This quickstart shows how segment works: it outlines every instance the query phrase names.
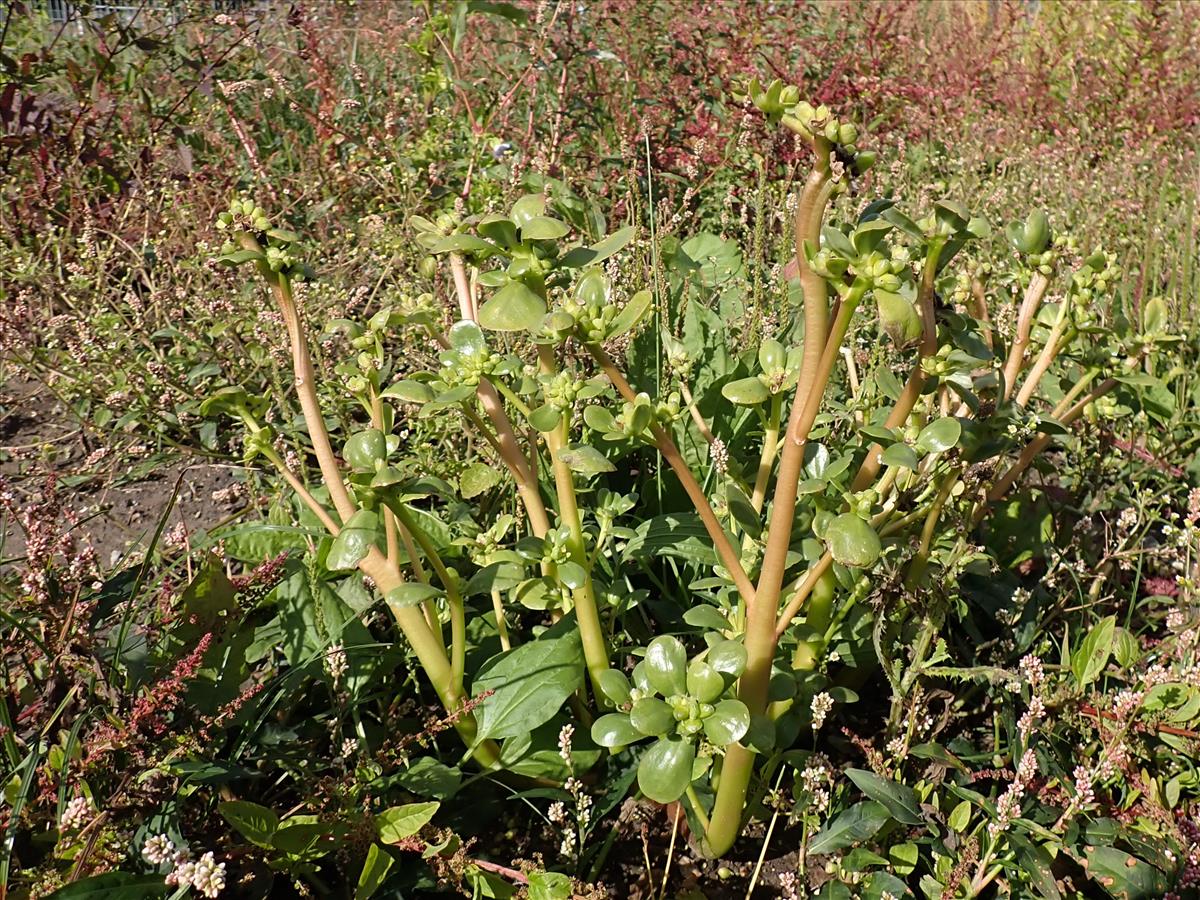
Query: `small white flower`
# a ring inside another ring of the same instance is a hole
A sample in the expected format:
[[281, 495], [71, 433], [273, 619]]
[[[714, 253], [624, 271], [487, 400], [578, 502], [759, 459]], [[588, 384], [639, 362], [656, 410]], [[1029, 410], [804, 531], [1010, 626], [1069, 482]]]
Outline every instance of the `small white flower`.
[[834, 702], [833, 698], [826, 692], [820, 692], [814, 696], [811, 702], [812, 724], [812, 729], [815, 731], [821, 728], [829, 711], [833, 708]]
[[336, 686], [348, 669], [348, 661], [343, 647], [339, 642], [330, 646], [324, 658], [324, 667]]
[[559, 755], [568, 766], [572, 766], [572, 743], [574, 731], [574, 727], [570, 724], [565, 724], [560, 731], [558, 738]]
[[224, 863], [216, 863], [212, 852], [206, 852], [194, 866], [191, 878], [191, 883], [194, 888], [206, 897], [214, 898], [222, 891], [226, 884]]
[[144, 845], [142, 851], [143, 858], [152, 865], [159, 865], [173, 858], [175, 847], [172, 841], [164, 834], [158, 834], [148, 839]]
[[77, 830], [87, 823], [92, 809], [90, 801], [84, 796], [76, 796], [67, 804], [60, 821], [60, 830], [65, 831]]

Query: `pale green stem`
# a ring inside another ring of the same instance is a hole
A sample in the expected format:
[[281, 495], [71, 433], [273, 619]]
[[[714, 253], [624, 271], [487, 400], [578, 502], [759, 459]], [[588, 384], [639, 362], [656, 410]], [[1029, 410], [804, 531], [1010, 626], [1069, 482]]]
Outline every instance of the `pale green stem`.
[[1049, 285], [1047, 277], [1041, 273], [1034, 271], [1018, 312], [1016, 331], [1003, 371], [1004, 385], [1003, 400], [1008, 401], [1011, 397], [1015, 388], [1016, 379], [1024, 363], [1024, 357], [1030, 338], [1037, 311], [1041, 304]]
[[[585, 657], [597, 702], [602, 708], [606, 703], [600, 685], [601, 675], [610, 668], [608, 650], [590, 571], [572, 470], [561, 458], [561, 452], [566, 448], [568, 439], [569, 417], [564, 414], [561, 423], [546, 435], [559, 504], [559, 516], [569, 531], [568, 549], [574, 562], [585, 568], [584, 584], [574, 592], [574, 605]], [[558, 370], [553, 347], [544, 345], [539, 348], [539, 363], [544, 374], [553, 374]]]
[[[315, 376], [302, 323], [286, 277], [271, 271], [263, 262], [258, 269], [272, 289], [286, 325], [292, 352], [295, 387], [314, 451], [319, 463], [323, 480], [342, 522], [350, 519], [358, 508], [349, 495], [331, 445], [315, 390]], [[394, 617], [447, 711], [456, 713], [463, 701], [461, 689], [456, 685], [449, 660], [420, 611], [410, 607], [399, 607], [389, 604]], [[372, 547], [358, 567], [373, 580], [383, 597], [403, 583], [403, 575], [377, 548]], [[473, 748], [473, 755], [484, 767], [495, 767], [499, 760], [499, 748], [494, 741], [483, 741]], [[477, 726], [473, 716], [466, 714], [458, 717], [454, 725], [469, 747], [476, 744]], [[244, 248], [262, 252], [262, 247], [251, 234], [241, 234], [238, 239]]]
[[458, 691], [462, 692], [465, 670], [466, 631], [465, 626], [465, 608], [456, 577], [449, 572], [430, 538], [416, 523], [404, 504], [397, 502], [391, 507], [404, 529], [417, 542], [443, 586], [450, 612], [451, 630], [451, 676]]
[[[804, 296], [805, 333], [800, 377], [789, 420], [779, 469], [765, 555], [757, 587], [742, 594], [748, 610], [745, 643], [748, 655], [747, 666], [739, 682], [739, 697], [755, 715], [764, 713], [769, 679], [776, 645], [775, 624], [797, 498], [797, 488], [802, 471], [804, 446], [826, 384], [820, 377], [823, 358], [830, 344], [828, 286], [825, 280], [806, 263], [805, 244], [819, 246], [821, 224], [831, 191], [828, 170], [829, 143], [818, 137], [814, 142], [815, 164], [802, 192], [797, 210], [795, 234], [796, 254]], [[706, 856], [717, 857], [730, 850], [740, 831], [747, 792], [753, 771], [754, 755], [749, 748], [739, 743], [727, 746], [711, 820], [701, 846]]]
[[501, 644], [502, 650], [507, 651], [511, 649], [511, 645], [506, 621], [503, 601], [499, 591], [493, 588], [491, 594], [499, 639]]

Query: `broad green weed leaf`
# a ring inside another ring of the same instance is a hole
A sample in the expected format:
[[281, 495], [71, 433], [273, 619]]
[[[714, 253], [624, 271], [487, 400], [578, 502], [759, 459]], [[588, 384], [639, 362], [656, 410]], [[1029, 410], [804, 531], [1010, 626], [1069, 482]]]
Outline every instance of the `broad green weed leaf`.
[[1071, 655], [1070, 668], [1079, 687], [1085, 687], [1097, 679], [1107, 664], [1110, 657], [1114, 639], [1116, 623], [1115, 616], [1107, 616], [1088, 632]]
[[[581, 685], [583, 656], [579, 632], [571, 627], [558, 635], [550, 633], [498, 656], [485, 665], [485, 669], [473, 682], [472, 691], [475, 695], [493, 691], [478, 707], [479, 737], [500, 739], [529, 732], [554, 716], [566, 698]], [[574, 623], [570, 618], [562, 621]]]
[[396, 844], [415, 835], [433, 818], [440, 806], [440, 802], [431, 801], [427, 802], [415, 803], [390, 808], [376, 815], [375, 822], [381, 841], [390, 844]]
[[394, 861], [388, 853], [377, 844], [372, 843], [369, 849], [355, 889], [354, 900], [366, 900], [374, 894], [384, 881]]
[[846, 770], [847, 777], [869, 798], [883, 804], [897, 821], [910, 825], [918, 825], [924, 822], [916, 795], [907, 785], [883, 778], [870, 771], [852, 768]]
[[828, 855], [870, 838], [892, 817], [888, 809], [883, 804], [873, 800], [868, 800], [855, 804], [841, 813], [824, 827], [811, 841], [808, 850], [811, 856]]
[[218, 810], [222, 817], [240, 833], [254, 844], [269, 850], [272, 846], [272, 838], [280, 824], [279, 818], [271, 809], [249, 801], [234, 800], [224, 802], [218, 805]]

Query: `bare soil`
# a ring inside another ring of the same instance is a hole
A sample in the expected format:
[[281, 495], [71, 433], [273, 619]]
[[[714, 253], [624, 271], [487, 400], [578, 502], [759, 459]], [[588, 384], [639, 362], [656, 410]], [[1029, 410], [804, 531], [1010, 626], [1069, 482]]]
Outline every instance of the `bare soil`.
[[[211, 527], [229, 515], [230, 507], [212, 496], [238, 482], [238, 466], [181, 453], [151, 454], [139, 449], [133, 437], [115, 433], [99, 434], [90, 430], [40, 382], [13, 378], [0, 381], [0, 475], [17, 496], [33, 501], [43, 498], [50, 475], [54, 477], [68, 508], [77, 516], [79, 542], [93, 547], [104, 566], [148, 545], [165, 514], [165, 532], [182, 522], [188, 530]], [[0, 529], [1, 559], [19, 558], [23, 553], [24, 542], [19, 523], [5, 523]]]

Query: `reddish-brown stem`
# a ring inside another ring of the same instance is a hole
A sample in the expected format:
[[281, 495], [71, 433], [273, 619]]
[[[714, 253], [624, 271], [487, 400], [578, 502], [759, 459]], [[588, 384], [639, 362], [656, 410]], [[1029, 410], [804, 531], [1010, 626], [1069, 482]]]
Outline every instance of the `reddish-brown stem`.
[[[652, 424], [651, 429], [656, 445], [680, 481], [707, 530], [722, 563], [730, 574], [745, 603], [752, 603], [754, 595], [754, 587], [742, 566], [740, 557], [713, 511], [707, 498], [669, 434], [660, 425]], [[621, 395], [630, 402], [634, 402], [637, 395], [603, 348], [595, 344], [588, 344], [587, 348]]]

